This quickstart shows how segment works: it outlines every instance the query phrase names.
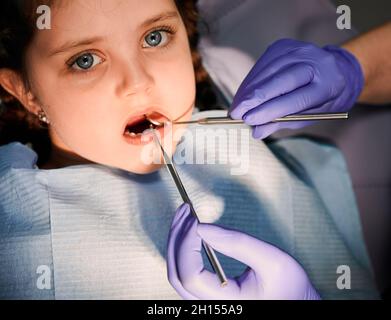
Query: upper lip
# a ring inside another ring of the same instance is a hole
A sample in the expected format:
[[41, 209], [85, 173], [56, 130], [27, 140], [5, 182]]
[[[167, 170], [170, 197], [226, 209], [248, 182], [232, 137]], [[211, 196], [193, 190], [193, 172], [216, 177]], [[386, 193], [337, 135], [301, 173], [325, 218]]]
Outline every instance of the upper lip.
[[122, 127], [122, 132], [123, 134], [128, 126], [129, 126], [137, 123], [144, 119], [145, 119], [145, 115], [156, 113], [160, 114], [164, 117], [167, 118], [167, 116], [157, 108], [155, 107], [150, 107], [138, 112], [133, 114], [127, 118], [127, 119]]

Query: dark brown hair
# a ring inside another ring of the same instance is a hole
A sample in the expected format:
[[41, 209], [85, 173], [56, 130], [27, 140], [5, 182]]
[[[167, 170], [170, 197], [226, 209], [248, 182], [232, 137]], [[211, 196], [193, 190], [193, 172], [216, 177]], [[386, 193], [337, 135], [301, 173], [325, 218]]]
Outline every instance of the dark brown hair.
[[[0, 68], [7, 68], [17, 71], [23, 78], [27, 91], [29, 86], [25, 65], [25, 52], [33, 37], [35, 28], [35, 11], [38, 5], [45, 4], [50, 5], [54, 0], [0, 0]], [[47, 161], [50, 151], [50, 142], [47, 127], [40, 122], [37, 117], [25, 109], [14, 97], [9, 94], [0, 86], [0, 145], [15, 141], [25, 143], [30, 142], [38, 155], [38, 166]], [[201, 110], [210, 109], [216, 107], [217, 99], [212, 88], [212, 82], [202, 63], [202, 58], [198, 51], [199, 34], [198, 23], [205, 23], [200, 20], [197, 5], [197, 0], [174, 0], [184, 22], [187, 32], [191, 49], [196, 81], [196, 106]]]

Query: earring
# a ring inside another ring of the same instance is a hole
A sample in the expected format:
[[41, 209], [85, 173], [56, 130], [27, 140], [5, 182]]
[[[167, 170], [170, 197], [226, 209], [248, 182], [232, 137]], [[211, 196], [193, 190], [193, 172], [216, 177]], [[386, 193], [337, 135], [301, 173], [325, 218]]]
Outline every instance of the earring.
[[40, 121], [45, 123], [48, 124], [50, 123], [46, 115], [43, 110], [40, 110], [37, 115], [38, 115], [38, 117]]

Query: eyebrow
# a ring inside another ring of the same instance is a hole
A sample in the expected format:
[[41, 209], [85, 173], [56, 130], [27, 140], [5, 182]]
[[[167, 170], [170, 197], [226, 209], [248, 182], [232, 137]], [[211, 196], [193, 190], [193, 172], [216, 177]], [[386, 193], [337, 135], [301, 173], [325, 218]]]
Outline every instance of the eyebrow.
[[147, 20], [141, 24], [140, 28], [144, 28], [152, 24], [157, 22], [162, 21], [169, 19], [175, 18], [179, 18], [179, 14], [175, 11], [168, 11], [170, 12], [166, 12], [153, 17]]
[[[70, 41], [63, 44], [57, 48], [53, 51], [48, 54], [51, 56], [66, 52], [77, 47], [90, 45], [94, 43], [101, 42], [106, 38], [104, 37], [93, 37], [88, 39], [76, 40]], [[174, 18], [179, 19], [179, 14], [175, 11], [170, 11], [168, 12], [162, 13], [155, 16], [144, 21], [139, 27], [139, 29], [143, 29], [154, 23], [163, 21]]]

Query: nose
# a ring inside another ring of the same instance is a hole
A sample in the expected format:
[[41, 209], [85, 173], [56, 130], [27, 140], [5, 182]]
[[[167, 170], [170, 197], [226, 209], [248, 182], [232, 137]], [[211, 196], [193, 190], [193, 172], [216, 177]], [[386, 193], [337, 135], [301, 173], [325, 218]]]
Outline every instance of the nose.
[[127, 61], [125, 65], [120, 67], [119, 70], [121, 77], [116, 89], [118, 96], [129, 96], [139, 94], [149, 94], [152, 88], [154, 81], [153, 77], [149, 72], [148, 68], [145, 67], [145, 63], [140, 59], [135, 59], [132, 61]]

